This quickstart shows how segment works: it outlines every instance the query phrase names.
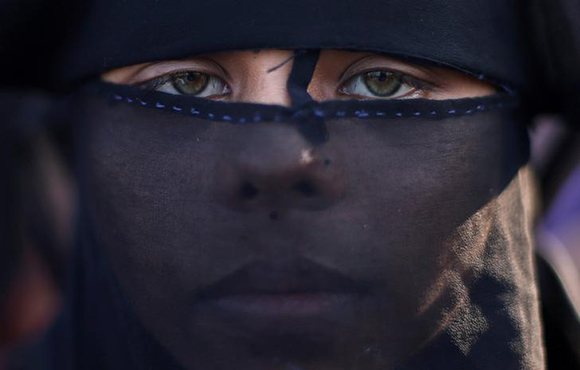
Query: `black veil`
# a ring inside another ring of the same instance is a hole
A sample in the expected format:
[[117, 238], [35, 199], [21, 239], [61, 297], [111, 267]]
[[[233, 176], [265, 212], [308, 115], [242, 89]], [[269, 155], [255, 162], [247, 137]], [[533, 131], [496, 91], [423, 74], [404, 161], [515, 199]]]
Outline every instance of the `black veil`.
[[[75, 7], [75, 21], [68, 23], [49, 73], [67, 93], [55, 96], [53, 118], [69, 125], [72, 139], [71, 164], [80, 189], [77, 234], [64, 311], [42, 341], [15, 362], [14, 368], [39, 369], [321, 369], [545, 369], [532, 226], [537, 213], [536, 186], [529, 164], [528, 122], [535, 109], [530, 98], [537, 90], [529, 38], [525, 35], [524, 9], [519, 1], [372, 1], [363, 3], [329, 1], [280, 3], [152, 1], [91, 1]], [[216, 51], [279, 48], [296, 50], [288, 86], [292, 107], [218, 102], [148, 91], [99, 81], [101, 72], [131, 64]], [[496, 85], [499, 93], [489, 97], [452, 100], [314, 102], [305, 92], [321, 48], [374, 51], [422, 63], [455, 68]]]

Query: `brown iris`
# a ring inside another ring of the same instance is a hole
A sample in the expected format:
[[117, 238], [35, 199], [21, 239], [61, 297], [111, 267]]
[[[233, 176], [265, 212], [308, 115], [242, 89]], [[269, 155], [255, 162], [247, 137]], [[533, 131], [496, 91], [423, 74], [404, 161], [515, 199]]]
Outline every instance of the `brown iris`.
[[204, 91], [208, 84], [210, 79], [209, 75], [199, 72], [184, 72], [184, 73], [176, 75], [173, 79], [172, 83], [174, 88], [180, 93], [186, 95], [197, 95]]
[[402, 85], [401, 76], [397, 74], [385, 71], [371, 71], [373, 72], [368, 72], [363, 75], [363, 82], [370, 92], [380, 97], [386, 97], [390, 96], [394, 94], [400, 89]]

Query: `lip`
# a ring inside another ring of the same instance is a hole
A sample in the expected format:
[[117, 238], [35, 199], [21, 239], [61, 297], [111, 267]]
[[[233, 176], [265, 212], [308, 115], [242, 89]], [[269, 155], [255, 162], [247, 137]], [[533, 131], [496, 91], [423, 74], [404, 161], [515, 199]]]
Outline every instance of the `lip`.
[[195, 297], [196, 303], [210, 306], [214, 309], [230, 316], [234, 315], [261, 320], [286, 320], [329, 317], [351, 310], [353, 305], [366, 294], [365, 288], [357, 281], [337, 271], [306, 259], [301, 258], [281, 261], [257, 261], [249, 264], [200, 291]]
[[258, 315], [266, 317], [304, 317], [320, 315], [325, 313], [350, 304], [354, 297], [349, 294], [325, 293], [294, 293], [272, 294], [254, 294], [234, 295], [216, 299], [214, 304], [217, 308], [234, 311], [249, 315]]

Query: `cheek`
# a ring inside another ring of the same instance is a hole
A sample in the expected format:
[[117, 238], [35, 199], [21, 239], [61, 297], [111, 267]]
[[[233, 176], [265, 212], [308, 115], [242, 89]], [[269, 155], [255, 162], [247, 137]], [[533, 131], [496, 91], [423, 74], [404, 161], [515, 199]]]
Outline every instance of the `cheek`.
[[192, 295], [199, 286], [209, 283], [223, 272], [234, 268], [243, 257], [234, 248], [227, 255], [214, 244], [221, 239], [219, 228], [225, 222], [209, 203], [216, 160], [219, 156], [220, 147], [207, 138], [214, 135], [208, 123], [203, 121], [188, 125], [176, 124], [171, 117], [154, 120], [145, 118], [148, 112], [144, 111], [143, 119], [132, 117], [130, 121], [113, 115], [97, 116], [89, 126], [86, 165], [89, 212], [102, 244], [125, 291], [138, 302], [138, 306], [158, 309], [161, 305], [150, 305], [145, 302], [168, 302], [182, 303]]
[[416, 309], [444, 273], [451, 268], [461, 275], [465, 267], [450, 261], [458, 261], [457, 250], [450, 246], [449, 241], [461, 225], [503, 190], [513, 173], [506, 172], [505, 153], [501, 143], [504, 139], [503, 128], [482, 120], [474, 125], [459, 120], [452, 120], [431, 125], [416, 123], [411, 120], [390, 123], [368, 122], [362, 124], [335, 122], [329, 125], [331, 138], [327, 151], [341, 154], [348, 191], [344, 199], [321, 221], [311, 220], [320, 232], [317, 238], [324, 239], [333, 233], [338, 243], [326, 248], [319, 246], [308, 252], [316, 258], [323, 258], [351, 274], [367, 281], [374, 281], [384, 294], [391, 295], [406, 309]]

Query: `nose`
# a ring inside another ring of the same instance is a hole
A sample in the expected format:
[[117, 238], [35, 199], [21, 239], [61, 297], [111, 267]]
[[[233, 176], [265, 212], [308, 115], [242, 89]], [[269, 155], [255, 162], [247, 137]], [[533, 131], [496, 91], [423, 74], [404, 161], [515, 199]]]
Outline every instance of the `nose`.
[[337, 156], [323, 147], [315, 147], [306, 140], [295, 127], [279, 124], [269, 124], [243, 128], [240, 133], [237, 148], [221, 164], [217, 172], [221, 198], [225, 200], [230, 207], [242, 211], [265, 211], [274, 219], [282, 212], [294, 209], [317, 211], [332, 207], [343, 197], [345, 190], [344, 176]]

